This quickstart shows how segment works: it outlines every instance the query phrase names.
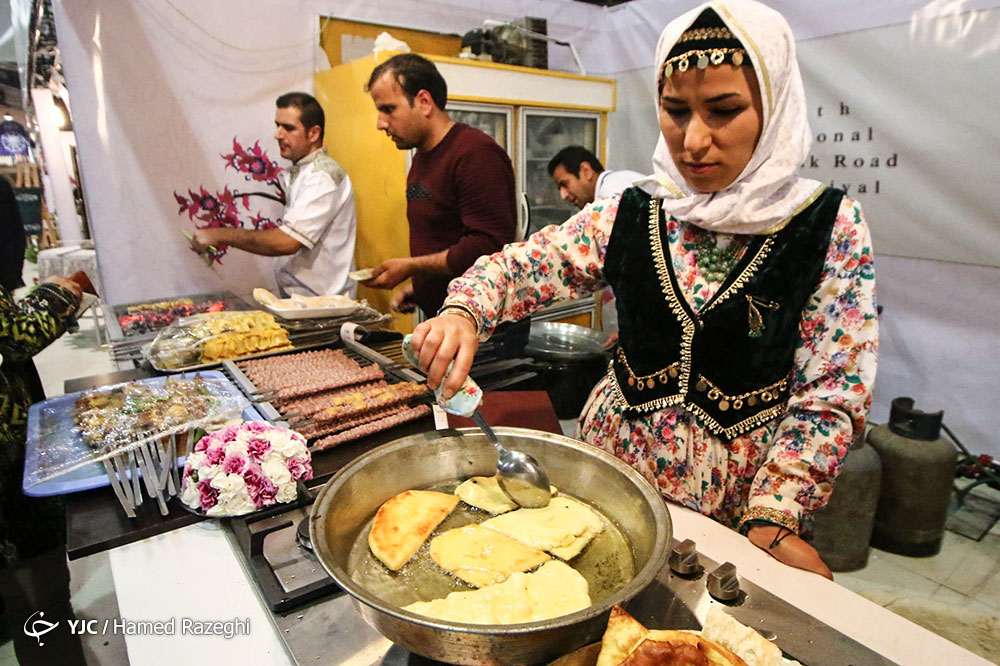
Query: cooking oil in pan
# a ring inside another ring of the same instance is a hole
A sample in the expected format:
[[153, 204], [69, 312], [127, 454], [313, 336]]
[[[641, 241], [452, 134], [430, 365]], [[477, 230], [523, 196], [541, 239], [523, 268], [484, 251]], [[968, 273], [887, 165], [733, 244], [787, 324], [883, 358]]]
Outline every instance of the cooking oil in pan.
[[[368, 544], [371, 521], [363, 529], [353, 547], [348, 562], [348, 572], [359, 585], [386, 602], [400, 606], [444, 597], [454, 591], [475, 589], [439, 568], [430, 557], [429, 541], [437, 535], [452, 529], [475, 523], [482, 523], [494, 515], [460, 502], [454, 511], [445, 519], [411, 559], [399, 571], [393, 572], [383, 565], [370, 551]], [[600, 515], [604, 523], [604, 530], [591, 541], [581, 554], [567, 562], [587, 580], [592, 603], [598, 603], [625, 586], [636, 575], [632, 548], [620, 529], [596, 508], [584, 502]], [[427, 489], [451, 493], [457, 484], [452, 484]]]

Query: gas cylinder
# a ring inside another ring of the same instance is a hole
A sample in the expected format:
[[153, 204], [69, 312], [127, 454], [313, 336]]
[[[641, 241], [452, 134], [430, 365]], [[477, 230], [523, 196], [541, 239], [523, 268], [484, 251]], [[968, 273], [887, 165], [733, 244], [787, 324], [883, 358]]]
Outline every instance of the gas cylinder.
[[841, 464], [841, 470], [828, 504], [813, 515], [813, 544], [831, 571], [840, 572], [853, 571], [866, 566], [870, 549], [869, 545], [874, 525], [875, 513], [880, 491], [882, 468], [878, 453], [866, 443], [865, 436], [857, 438]]
[[957, 452], [954, 446], [939, 435], [944, 412], [926, 413], [916, 409], [912, 398], [900, 397], [893, 400], [888, 424], [873, 427], [868, 433], [868, 441], [879, 455], [882, 466], [881, 490], [876, 512], [872, 546], [898, 554], [920, 557], [935, 555], [940, 549], [956, 470]]

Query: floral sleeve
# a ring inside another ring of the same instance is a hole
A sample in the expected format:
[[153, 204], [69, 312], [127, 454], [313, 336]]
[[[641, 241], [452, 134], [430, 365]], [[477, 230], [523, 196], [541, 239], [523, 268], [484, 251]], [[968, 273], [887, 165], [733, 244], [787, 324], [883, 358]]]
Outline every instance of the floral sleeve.
[[482, 257], [465, 273], [451, 282], [445, 305], [459, 303], [477, 312], [482, 325], [481, 335], [486, 338], [500, 322], [520, 319], [533, 312], [557, 302], [589, 295], [604, 285], [603, 267], [605, 254], [620, 196], [608, 199], [601, 199], [586, 207], [561, 225], [552, 225], [534, 234], [523, 242], [508, 245], [493, 255]]
[[23, 361], [32, 357], [65, 332], [72, 323], [78, 300], [69, 290], [51, 283], [43, 283], [17, 303], [8, 291], [0, 288], [0, 354], [15, 361]]
[[826, 505], [842, 460], [855, 437], [861, 435], [870, 406], [877, 361], [878, 330], [870, 233], [859, 204], [845, 197], [839, 209], [820, 284], [806, 307], [800, 323], [801, 339], [796, 350], [788, 412], [778, 426], [765, 464], [756, 474], [741, 523], [756, 519], [765, 519], [799, 531], [803, 517]]

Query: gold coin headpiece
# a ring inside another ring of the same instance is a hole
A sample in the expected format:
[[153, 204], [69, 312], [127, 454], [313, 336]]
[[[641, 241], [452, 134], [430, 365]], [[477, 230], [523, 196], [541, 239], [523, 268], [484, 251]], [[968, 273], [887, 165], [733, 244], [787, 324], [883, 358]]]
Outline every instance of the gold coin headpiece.
[[746, 52], [741, 43], [711, 10], [706, 10], [693, 26], [683, 33], [671, 50], [661, 69], [661, 80], [672, 75], [674, 71], [685, 72], [693, 65], [700, 69], [706, 69], [709, 65], [718, 66], [728, 61], [735, 66], [740, 66], [744, 63]]

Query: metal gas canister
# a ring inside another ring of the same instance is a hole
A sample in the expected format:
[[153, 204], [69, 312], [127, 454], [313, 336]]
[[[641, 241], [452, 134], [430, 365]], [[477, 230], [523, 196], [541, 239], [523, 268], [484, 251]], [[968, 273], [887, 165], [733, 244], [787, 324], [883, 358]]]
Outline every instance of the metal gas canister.
[[872, 446], [868, 445], [864, 436], [859, 436], [842, 462], [841, 470], [828, 504], [813, 515], [813, 544], [829, 568], [835, 572], [853, 571], [865, 567], [868, 561], [870, 540], [874, 526], [875, 514], [880, 492], [882, 467], [879, 456]]
[[882, 481], [871, 544], [878, 548], [903, 555], [923, 557], [937, 554], [940, 549], [956, 470], [957, 452], [951, 442], [939, 436], [944, 412], [926, 413], [916, 409], [912, 398], [900, 397], [893, 400], [888, 424], [872, 427], [867, 440], [878, 453], [882, 464]]

